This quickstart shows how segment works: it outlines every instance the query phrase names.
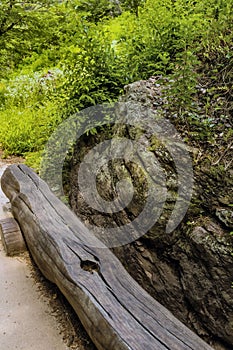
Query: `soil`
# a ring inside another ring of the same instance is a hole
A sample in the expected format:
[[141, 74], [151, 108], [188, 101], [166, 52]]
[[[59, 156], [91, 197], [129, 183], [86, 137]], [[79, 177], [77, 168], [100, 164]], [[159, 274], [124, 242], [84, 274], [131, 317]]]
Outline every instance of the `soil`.
[[[48, 349], [55, 350], [77, 349], [82, 350], [94, 350], [96, 349], [72, 308], [55, 285], [46, 280], [37, 268], [28, 252], [16, 257], [7, 257], [4, 250], [0, 239], [0, 288], [1, 292], [0, 303], [0, 348], [6, 350], [20, 349], [23, 350], [44, 350]], [[10, 164], [25, 162], [22, 157], [10, 157], [6, 159], [1, 159], [2, 153], [0, 150], [0, 176], [6, 166]], [[7, 198], [0, 192], [0, 219], [10, 215], [10, 213], [2, 209], [3, 206], [7, 207]]]

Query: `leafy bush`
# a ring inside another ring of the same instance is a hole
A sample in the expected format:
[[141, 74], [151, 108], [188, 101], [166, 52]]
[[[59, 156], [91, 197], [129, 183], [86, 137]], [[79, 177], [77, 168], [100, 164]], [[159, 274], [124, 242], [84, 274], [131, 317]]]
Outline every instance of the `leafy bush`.
[[[218, 121], [222, 120], [221, 115], [229, 116], [232, 100], [232, 47], [233, 37], [232, 33], [233, 5], [232, 1], [224, 0], [195, 1], [187, 0], [159, 0], [121, 1], [119, 6], [117, 1], [92, 1], [75, 0], [71, 2], [53, 3], [42, 0], [42, 9], [49, 5], [50, 12], [29, 11], [24, 19], [29, 26], [20, 28], [18, 38], [15, 31], [16, 27], [5, 36], [0, 36], [0, 47], [2, 67], [7, 67], [7, 75], [2, 73], [3, 78], [0, 82], [0, 120], [1, 124], [0, 143], [7, 153], [25, 154], [29, 151], [28, 162], [36, 162], [33, 151], [39, 156], [44, 144], [56, 126], [65, 118], [77, 111], [95, 104], [116, 100], [123, 90], [123, 86], [136, 80], [145, 79], [153, 75], [164, 75], [169, 77], [169, 102], [183, 118], [190, 131], [209, 138]], [[201, 107], [201, 116], [196, 101], [196, 89], [198, 84], [205, 85], [208, 93], [202, 99], [205, 105]], [[228, 106], [224, 109], [221, 103], [223, 95]], [[26, 9], [17, 7], [13, 10], [20, 14]], [[0, 6], [0, 12], [5, 10], [6, 0]], [[43, 21], [43, 34], [38, 33]], [[15, 42], [15, 48], [10, 51]], [[214, 98], [215, 104], [210, 103]]]
[[99, 30], [94, 24], [86, 23], [80, 29], [77, 37], [73, 38], [74, 43], [67, 48], [64, 61], [64, 82], [59, 91], [60, 97], [67, 102], [64, 106], [67, 115], [81, 109], [97, 104], [114, 100], [120, 93], [123, 87], [127, 81], [125, 76], [126, 74], [123, 63], [111, 46], [106, 40], [104, 31]]
[[120, 14], [121, 11], [118, 2], [114, 1], [104, 0], [91, 0], [87, 1], [83, 0], [79, 0], [75, 6], [75, 10], [79, 12], [81, 11], [83, 13], [83, 17], [90, 22], [98, 23], [98, 22], [102, 20], [110, 17], [114, 17]]
[[10, 109], [6, 109], [0, 112], [0, 121], [1, 125], [0, 134], [1, 146], [6, 154], [12, 154], [23, 155], [28, 152], [37, 151], [41, 149], [52, 132], [56, 127], [60, 121], [58, 118], [57, 108], [52, 102], [48, 103], [44, 106], [40, 106], [39, 108], [31, 107], [22, 108], [18, 107], [11, 107]]

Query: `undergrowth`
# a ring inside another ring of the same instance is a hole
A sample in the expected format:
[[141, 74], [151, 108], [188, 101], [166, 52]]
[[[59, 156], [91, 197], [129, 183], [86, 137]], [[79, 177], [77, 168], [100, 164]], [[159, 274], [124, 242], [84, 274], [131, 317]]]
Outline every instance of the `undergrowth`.
[[[232, 138], [232, 77], [233, 67], [232, 44], [233, 2], [225, 0], [211, 0], [207, 3], [201, 0], [195, 2], [180, 0], [155, 0], [139, 1], [136, 8], [130, 8], [129, 2], [121, 8], [111, 8], [102, 13], [103, 1], [88, 4], [77, 0], [66, 4], [53, 4], [50, 10], [54, 17], [48, 16], [43, 17], [46, 27], [56, 20], [56, 27], [48, 34], [47, 44], [39, 45], [38, 34], [26, 37], [27, 47], [32, 47], [27, 52], [23, 51], [19, 61], [20, 52], [12, 52], [10, 57], [5, 40], [0, 36], [0, 53], [11, 59], [10, 67], [0, 81], [0, 144], [6, 156], [10, 154], [25, 155], [29, 165], [39, 168], [39, 160], [46, 142], [59, 123], [73, 113], [93, 105], [117, 100], [125, 85], [139, 79], [146, 79], [153, 75], [160, 75], [169, 77], [168, 101], [174, 123], [184, 128], [188, 140], [209, 144], [215, 142], [217, 136], [222, 134], [226, 146]], [[32, 21], [40, 20], [40, 12]]]

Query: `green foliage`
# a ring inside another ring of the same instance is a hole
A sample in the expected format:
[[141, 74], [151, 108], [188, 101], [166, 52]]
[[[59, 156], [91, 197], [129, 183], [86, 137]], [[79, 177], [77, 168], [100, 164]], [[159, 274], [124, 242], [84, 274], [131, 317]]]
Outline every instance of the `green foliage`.
[[[95, 104], [116, 100], [123, 90], [123, 86], [136, 80], [145, 79], [153, 75], [164, 75], [169, 77], [168, 100], [175, 113], [182, 117], [190, 135], [195, 134], [203, 140], [213, 138], [213, 130], [221, 130], [221, 124], [229, 119], [232, 97], [232, 68], [233, 62], [232, 49], [233, 33], [232, 35], [233, 4], [232, 0], [198, 0], [194, 2], [190, 0], [130, 0], [120, 1], [100, 0], [75, 0], [63, 2], [56, 2], [48, 0], [32, 0], [29, 5], [23, 1], [9, 0], [1, 0], [0, 7], [0, 119], [1, 124], [0, 142], [6, 153], [28, 154], [28, 162], [38, 168], [37, 158], [52, 132], [61, 121], [72, 113]], [[207, 85], [206, 92], [203, 96], [204, 106], [199, 111], [196, 99], [196, 90], [199, 83]], [[229, 105], [225, 106], [221, 103], [223, 95], [228, 97]]]
[[82, 12], [84, 18], [90, 22], [98, 23], [100, 21], [107, 18], [114, 17], [120, 14], [120, 8], [117, 1], [103, 0], [79, 0], [74, 3], [74, 7], [76, 11], [81, 12]]
[[1, 146], [6, 154], [10, 154], [23, 155], [28, 152], [37, 151], [41, 149], [46, 141], [59, 122], [56, 109], [53, 103], [47, 103], [46, 105], [36, 109], [35, 106], [27, 107], [28, 108], [13, 107], [4, 110], [0, 112], [0, 121], [1, 125], [0, 134]]
[[21, 74], [9, 80], [5, 88], [4, 95], [5, 100], [7, 100], [7, 106], [16, 106], [21, 108], [25, 108], [34, 106], [35, 107], [42, 103], [46, 100], [46, 96], [49, 94], [51, 95], [56, 89], [56, 82], [62, 75], [62, 71], [56, 68], [45, 72], [37, 72], [29, 74]]
[[136, 17], [139, 17], [139, 8], [144, 5], [146, 1], [144, 0], [121, 0], [122, 8], [128, 10], [136, 15]]
[[103, 27], [84, 21], [79, 25], [77, 34], [73, 36], [72, 40], [66, 47], [63, 58], [63, 66], [64, 76], [63, 83], [58, 91], [59, 97], [63, 104], [63, 115], [69, 115], [79, 110], [93, 105], [111, 101], [116, 99], [119, 95], [127, 81], [126, 72], [123, 60], [116, 53], [110, 42], [106, 38], [108, 34], [107, 30]]
[[30, 3], [20, 0], [2, 0], [0, 3], [0, 78], [8, 75], [12, 69], [16, 69], [22, 60], [34, 53], [40, 54], [45, 50], [49, 49], [54, 51], [60, 43], [60, 36], [58, 24], [64, 23], [65, 14], [63, 4], [58, 4], [51, 0], [31, 0]]
[[39, 152], [42, 148], [55, 128], [61, 121], [55, 99], [53, 96], [56, 89], [56, 82], [62, 74], [59, 69], [54, 69], [47, 73], [39, 72], [28, 74], [24, 74], [14, 77], [10, 80], [1, 86], [2, 93], [4, 98], [0, 111], [0, 121], [1, 125], [0, 132], [0, 140], [1, 148], [5, 151], [5, 155], [10, 154], [24, 155], [28, 152]]
[[39, 173], [41, 165], [41, 161], [43, 156], [43, 151], [41, 150], [39, 151], [27, 152], [25, 155], [25, 160], [27, 165], [32, 168], [38, 173]]

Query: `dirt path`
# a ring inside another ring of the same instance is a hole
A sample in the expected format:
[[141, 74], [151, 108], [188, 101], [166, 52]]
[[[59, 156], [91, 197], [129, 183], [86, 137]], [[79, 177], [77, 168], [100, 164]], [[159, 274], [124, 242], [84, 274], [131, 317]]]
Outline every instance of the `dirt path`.
[[[44, 278], [31, 260], [28, 252], [19, 257], [7, 257], [0, 240], [0, 349], [8, 350], [64, 350], [68, 349], [91, 350], [95, 349], [75, 314], [58, 289]], [[0, 188], [0, 219], [4, 218], [11, 215], [7, 208], [7, 200]], [[0, 160], [0, 177], [9, 163], [16, 163], [22, 159], [14, 158], [7, 161]]]
[[0, 303], [0, 348], [6, 350], [20, 349], [21, 350], [44, 350], [48, 349], [55, 350], [62, 350], [68, 349], [59, 333], [55, 319], [50, 315], [45, 301], [39, 298], [38, 292], [32, 278], [30, 278], [30, 269], [24, 258], [9, 258], [5, 256], [2, 246], [0, 246], [0, 288], [1, 292]]

